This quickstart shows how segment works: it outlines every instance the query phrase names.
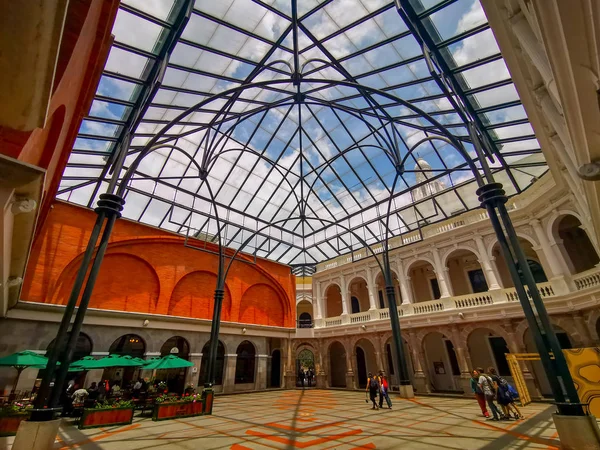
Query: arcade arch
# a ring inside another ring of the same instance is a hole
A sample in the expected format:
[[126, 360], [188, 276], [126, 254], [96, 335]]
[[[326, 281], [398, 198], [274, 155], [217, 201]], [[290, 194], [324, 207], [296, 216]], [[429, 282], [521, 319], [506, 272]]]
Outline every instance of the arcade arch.
[[451, 252], [446, 259], [446, 266], [448, 269], [448, 276], [453, 292], [455, 296], [465, 295], [473, 293], [484, 292], [488, 292], [488, 286], [484, 272], [479, 262], [478, 256], [472, 251], [464, 249], [458, 249]]
[[460, 371], [453, 343], [446, 336], [439, 332], [434, 331], [427, 334], [423, 339], [422, 344], [427, 366], [426, 371], [432, 387], [436, 391], [460, 391], [460, 382], [454, 378], [460, 376]]
[[[541, 264], [540, 259], [531, 242], [523, 238], [519, 237], [519, 243], [524, 252], [534, 279], [538, 283], [546, 282], [548, 279], [544, 269]], [[499, 243], [497, 241], [492, 248], [492, 256], [495, 261], [497, 272], [504, 288], [514, 287], [514, 283], [510, 275], [507, 264], [501, 251]]]
[[423, 260], [419, 260], [412, 263], [407, 270], [409, 280], [412, 291], [412, 297], [414, 302], [423, 302], [438, 299], [441, 297], [441, 292], [433, 265], [429, 261]]
[[552, 228], [552, 237], [558, 248], [571, 274], [580, 273], [593, 268], [600, 262], [600, 259], [592, 243], [578, 218], [570, 214], [565, 214], [555, 219]]
[[381, 369], [377, 365], [377, 360], [374, 346], [370, 340], [363, 338], [358, 340], [355, 346], [355, 357], [357, 381], [358, 387], [362, 388], [366, 387], [369, 372], [376, 373]]
[[346, 375], [347, 371], [346, 358], [346, 352], [343, 344], [338, 341], [335, 341], [330, 344], [328, 351], [329, 357], [329, 381], [330, 387], [346, 387]]
[[[388, 308], [389, 306], [385, 288], [385, 280], [382, 273], [380, 272], [375, 279], [377, 292], [375, 301], [377, 308]], [[409, 299], [401, 299], [399, 294], [400, 292], [398, 278], [396, 273], [392, 270], [392, 276], [395, 294], [396, 298], [396, 302], [398, 305], [402, 302], [407, 302]]]
[[506, 377], [510, 377], [511, 375], [505, 354], [511, 353], [504, 337], [498, 335], [492, 330], [488, 328], [476, 328], [467, 336], [467, 345], [472, 367], [475, 368], [482, 368], [487, 371], [488, 367], [494, 367], [501, 376]]
[[325, 317], [336, 317], [342, 315], [343, 310], [342, 303], [342, 298], [340, 286], [336, 284], [331, 284], [326, 288], [325, 293]]

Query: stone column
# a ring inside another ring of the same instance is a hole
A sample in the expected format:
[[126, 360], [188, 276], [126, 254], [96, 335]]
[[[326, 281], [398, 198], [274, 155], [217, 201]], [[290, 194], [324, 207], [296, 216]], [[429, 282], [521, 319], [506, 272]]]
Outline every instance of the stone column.
[[467, 344], [463, 339], [457, 326], [453, 325], [451, 328], [452, 341], [458, 364], [460, 371], [460, 385], [465, 395], [471, 396], [470, 380], [471, 376], [469, 364], [466, 357], [467, 351]]
[[355, 362], [356, 358], [353, 349], [348, 350], [348, 343], [345, 341], [344, 345], [346, 357], [346, 364], [347, 368], [346, 377], [346, 387], [350, 389], [356, 388], [355, 385], [354, 368], [353, 359]]
[[292, 341], [289, 337], [285, 345], [286, 353], [284, 375], [284, 384], [285, 388], [290, 389], [295, 388], [296, 384], [296, 373], [295, 368], [293, 364], [292, 345]]
[[348, 292], [346, 287], [345, 278], [343, 274], [341, 274], [340, 277], [341, 292], [342, 308], [342, 315], [347, 316], [348, 314]]
[[373, 310], [377, 309], [375, 298], [373, 290], [374, 281], [372, 277], [372, 271], [370, 267], [366, 265], [367, 279], [367, 284], [369, 299], [369, 306], [370, 304], [369, 310]]
[[256, 369], [255, 390], [265, 390], [267, 387], [267, 378], [268, 374], [267, 368], [269, 355], [264, 354], [260, 354], [256, 356], [257, 369]]
[[[322, 389], [327, 388], [327, 377], [324, 364], [323, 357], [323, 353], [325, 350], [322, 339], [318, 339], [318, 367], [316, 367], [316, 376], [317, 388]], [[328, 355], [325, 356], [328, 357]]]
[[487, 253], [482, 236], [477, 234], [474, 237], [480, 256], [480, 263], [484, 272], [486, 280], [488, 284], [488, 289], [490, 290], [501, 289], [493, 267], [491, 263], [489, 255]]
[[223, 393], [229, 393], [234, 392], [235, 388], [235, 378], [237, 358], [237, 354], [225, 354], [225, 371], [223, 383]]
[[540, 222], [538, 219], [533, 219], [530, 223], [540, 243], [541, 248], [550, 267], [552, 274], [550, 278], [564, 275], [565, 273], [562, 269], [559, 259], [558, 259], [555, 251], [552, 247], [550, 243], [549, 239]]
[[321, 283], [317, 281], [315, 284], [316, 298], [317, 299], [313, 298], [313, 303], [315, 306], [315, 320], [319, 320], [320, 321], [323, 317], [323, 310], [322, 306], [323, 302], [323, 298], [321, 294]]
[[436, 247], [432, 247], [431, 250], [434, 258], [435, 268], [434, 268], [438, 282], [440, 290], [441, 298], [446, 298], [452, 296], [449, 283], [446, 282], [447, 277], [446, 276], [448, 272], [448, 268], [443, 266], [441, 260], [438, 249]]
[[201, 370], [202, 353], [189, 353], [189, 361], [195, 365], [188, 368], [186, 374], [185, 385], [186, 389], [188, 385], [191, 385], [194, 389], [198, 390], [199, 378]]
[[398, 279], [400, 291], [402, 302], [402, 304], [408, 304], [413, 303], [412, 292], [410, 285], [410, 278], [406, 276], [404, 270], [403, 265], [399, 257], [396, 261], [398, 275]]
[[577, 310], [577, 312], [572, 313], [573, 320], [579, 334], [581, 338], [581, 342], [584, 347], [594, 347], [594, 340], [592, 337], [586, 321], [581, 312]]
[[414, 332], [410, 331], [409, 334], [409, 339], [411, 343], [410, 347], [412, 351], [412, 355], [414, 374], [414, 387], [417, 392], [429, 393], [430, 389], [428, 375], [424, 370], [426, 363], [425, 356], [422, 349], [422, 346]]

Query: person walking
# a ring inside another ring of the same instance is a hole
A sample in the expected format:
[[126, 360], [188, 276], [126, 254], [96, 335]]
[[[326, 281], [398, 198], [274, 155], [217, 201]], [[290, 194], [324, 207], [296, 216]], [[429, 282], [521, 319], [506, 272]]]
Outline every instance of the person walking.
[[377, 396], [380, 390], [380, 385], [378, 380], [376, 376], [375, 376], [369, 371], [368, 376], [366, 390], [369, 394], [370, 400], [373, 405], [372, 409], [377, 410], [378, 406], [376, 402]]
[[499, 375], [494, 368], [490, 367], [488, 370], [490, 377], [494, 383], [497, 393], [497, 400], [501, 407], [506, 418], [510, 418], [511, 409], [514, 413], [514, 419], [522, 419], [523, 417], [519, 409], [516, 405], [513, 397], [510, 391], [508, 381]]
[[383, 408], [383, 399], [385, 398], [388, 408], [392, 410], [392, 403], [388, 393], [389, 385], [387, 378], [381, 370], [379, 373], [380, 392], [379, 399], [379, 408]]
[[302, 367], [299, 368], [298, 377], [301, 387], [304, 388], [305, 377], [305, 373]]
[[479, 386], [479, 374], [476, 370], [472, 370], [471, 374], [470, 385], [484, 417], [489, 418], [489, 412], [487, 412], [485, 395]]
[[493, 380], [485, 372], [482, 368], [477, 368], [477, 372], [479, 373], [479, 377], [478, 384], [485, 396], [487, 404], [493, 415], [493, 419], [491, 420], [497, 421], [504, 417], [503, 416], [498, 409], [494, 402], [496, 395], [494, 387]]

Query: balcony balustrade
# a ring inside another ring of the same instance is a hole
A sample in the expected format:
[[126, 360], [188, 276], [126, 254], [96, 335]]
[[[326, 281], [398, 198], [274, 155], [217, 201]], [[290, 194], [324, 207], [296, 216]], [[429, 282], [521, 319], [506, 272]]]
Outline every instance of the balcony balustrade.
[[[512, 288], [508, 288], [445, 298], [430, 301], [399, 305], [398, 310], [399, 317], [404, 318], [421, 315], [456, 311], [471, 310], [475, 308], [484, 308], [494, 305], [517, 303], [519, 299], [516, 290], [513, 286]], [[572, 276], [570, 282], [562, 278], [536, 284], [542, 298], [547, 299], [579, 292], [585, 289], [600, 288], [600, 268], [596, 267], [594, 269]], [[389, 319], [389, 310], [384, 308], [322, 319], [315, 322], [315, 329], [357, 324], [362, 324], [373, 321]]]

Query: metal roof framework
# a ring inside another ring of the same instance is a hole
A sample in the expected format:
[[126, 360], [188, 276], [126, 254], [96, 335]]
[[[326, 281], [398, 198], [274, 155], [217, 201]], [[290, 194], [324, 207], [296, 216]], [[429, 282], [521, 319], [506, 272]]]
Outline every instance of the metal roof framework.
[[[478, 0], [348, 0], [302, 1], [288, 0], [164, 1], [123, 0], [113, 29], [115, 40], [90, 111], [83, 121], [56, 197], [91, 208], [107, 187], [117, 158], [125, 158], [121, 178], [140, 153], [159, 145], [140, 162], [126, 191], [124, 217], [182, 234], [213, 241], [218, 234], [227, 247], [238, 248], [247, 241], [246, 252], [297, 267], [308, 266], [386, 240], [479, 206], [474, 177], [458, 147], [478, 164], [467, 126], [473, 123], [490, 155], [492, 172], [510, 196], [523, 191], [548, 168]], [[395, 182], [401, 160], [402, 172]]]

